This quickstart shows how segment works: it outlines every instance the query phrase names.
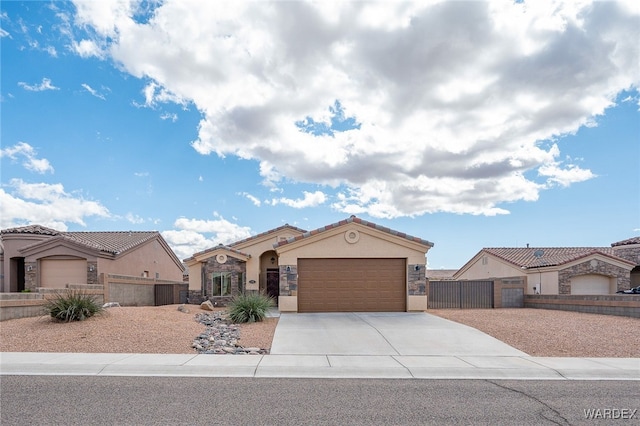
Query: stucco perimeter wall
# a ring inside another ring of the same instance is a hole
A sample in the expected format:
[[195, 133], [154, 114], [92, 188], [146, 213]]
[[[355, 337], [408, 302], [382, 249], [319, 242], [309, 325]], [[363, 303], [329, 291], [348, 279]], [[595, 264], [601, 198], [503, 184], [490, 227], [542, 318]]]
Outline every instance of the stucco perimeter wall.
[[104, 300], [107, 302], [116, 302], [123, 306], [155, 306], [155, 284], [169, 284], [178, 285], [186, 287], [185, 283], [181, 281], [160, 280], [156, 280], [152, 278], [106, 274], [101, 274], [100, 279], [104, 287]]
[[640, 295], [525, 295], [525, 308], [532, 308], [558, 310], [599, 314], [634, 317], [640, 319]]
[[103, 287], [99, 285], [68, 284], [66, 288], [56, 289], [41, 289], [37, 292], [0, 293], [0, 321], [21, 318], [45, 316], [44, 306], [50, 298], [54, 298], [68, 290], [77, 290], [89, 295], [93, 296], [96, 303], [102, 305], [104, 302]]

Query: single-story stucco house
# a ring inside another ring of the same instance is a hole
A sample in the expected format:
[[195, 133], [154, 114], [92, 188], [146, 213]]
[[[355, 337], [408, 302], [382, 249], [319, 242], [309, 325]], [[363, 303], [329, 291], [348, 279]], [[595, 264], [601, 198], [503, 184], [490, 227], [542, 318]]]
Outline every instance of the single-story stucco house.
[[[483, 248], [451, 277], [456, 280], [484, 280], [498, 278], [526, 277], [527, 285], [527, 294], [558, 294], [562, 295], [613, 294], [620, 290], [630, 288], [631, 282], [632, 270], [638, 271], [638, 254], [640, 254], [640, 241], [635, 241], [635, 249], [628, 244], [613, 243], [611, 247], [530, 247], [508, 248]], [[628, 254], [620, 250], [618, 246], [624, 246]], [[636, 260], [631, 260], [634, 255]]]
[[0, 291], [7, 292], [34, 291], [38, 288], [63, 288], [68, 284], [99, 284], [99, 274], [117, 274], [182, 282], [184, 266], [158, 231], [86, 232], [63, 232], [38, 225], [27, 226], [5, 229], [0, 232], [0, 256], [1, 274]]
[[274, 297], [280, 311], [301, 312], [374, 311], [421, 311], [427, 308], [426, 277], [426, 255], [433, 243], [352, 216], [347, 219], [309, 232], [288, 224], [228, 245], [219, 245], [195, 254], [184, 261], [189, 269], [189, 282], [190, 300], [207, 299], [223, 305], [234, 296], [245, 291], [259, 291]]

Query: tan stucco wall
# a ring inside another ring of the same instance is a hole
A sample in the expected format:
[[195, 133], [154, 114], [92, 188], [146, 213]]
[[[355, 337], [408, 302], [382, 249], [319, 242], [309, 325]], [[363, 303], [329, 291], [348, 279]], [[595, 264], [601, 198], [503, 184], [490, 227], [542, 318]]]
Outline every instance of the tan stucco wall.
[[278, 308], [280, 312], [298, 312], [298, 305], [297, 296], [278, 296]]
[[155, 278], [158, 272], [158, 279], [176, 281], [182, 281], [183, 277], [182, 271], [171, 256], [167, 252], [159, 241], [153, 240], [143, 245], [125, 253], [115, 260], [102, 258], [98, 258], [98, 269], [100, 273], [111, 274], [117, 274], [137, 276], [142, 276], [145, 270], [149, 272], [148, 277]]
[[[539, 272], [534, 269], [529, 269], [527, 276], [527, 294], [535, 294], [533, 288], [536, 287], [536, 292], [538, 292], [542, 289], [539, 294], [559, 294], [558, 279], [558, 274], [557, 270], [547, 271], [541, 271]], [[540, 282], [543, 284], [540, 286]]]
[[4, 234], [2, 237], [2, 244], [4, 249], [3, 262], [3, 271], [2, 282], [0, 282], [0, 292], [6, 292], [17, 291], [17, 288], [11, 288], [11, 278], [13, 271], [12, 271], [10, 262], [12, 257], [24, 257], [18, 250], [23, 247], [34, 244], [44, 240], [52, 238], [52, 236], [23, 234]]
[[426, 295], [422, 296], [413, 296], [409, 295], [407, 298], [407, 312], [418, 311], [426, 311], [428, 306], [428, 298]]
[[[266, 252], [274, 250], [274, 244], [284, 238], [291, 238], [303, 234], [293, 229], [286, 228], [286, 229], [277, 230], [273, 232], [257, 238], [249, 240], [243, 243], [233, 246], [233, 248], [252, 257], [247, 260], [246, 273], [247, 290], [258, 290], [258, 286], [260, 282], [261, 270], [260, 257]], [[274, 268], [278, 266], [278, 261], [275, 262]], [[256, 283], [249, 283], [253, 280]], [[261, 268], [265, 269], [266, 267]]]
[[[558, 271], [541, 268], [540, 270], [534, 268], [525, 270], [500, 260], [490, 255], [481, 255], [459, 275], [455, 275], [457, 280], [485, 280], [497, 278], [517, 277], [522, 276], [527, 278], [527, 294], [534, 294], [534, 287], [536, 287], [536, 291], [540, 291], [540, 283], [542, 283], [542, 294], [558, 294]], [[487, 262], [482, 262], [484, 257]]]
[[[483, 254], [476, 259], [469, 267], [459, 275], [456, 275], [456, 279], [465, 280], [484, 280], [496, 277], [510, 277], [523, 276], [528, 275], [522, 269], [502, 261], [492, 256]], [[486, 259], [486, 263], [483, 265], [483, 259]]]
[[[424, 265], [426, 261], [424, 247], [406, 240], [406, 244], [401, 238], [388, 237], [383, 233], [355, 224], [319, 234], [318, 238], [309, 238], [308, 244], [304, 241], [297, 243], [280, 247], [277, 250], [280, 255], [280, 265], [297, 265], [297, 258], [356, 258], [360, 257], [369, 258], [406, 258], [409, 265], [414, 264]], [[344, 235], [351, 230], [358, 231], [358, 240], [354, 243], [349, 243]]]
[[189, 265], [188, 264], [189, 272], [189, 290], [193, 290], [200, 291], [202, 290], [202, 270], [200, 261]]

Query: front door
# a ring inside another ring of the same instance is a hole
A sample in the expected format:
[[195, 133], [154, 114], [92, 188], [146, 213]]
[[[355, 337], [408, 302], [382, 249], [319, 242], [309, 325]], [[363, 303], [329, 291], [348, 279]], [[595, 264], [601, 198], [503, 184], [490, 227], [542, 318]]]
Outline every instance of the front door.
[[279, 293], [279, 269], [267, 269], [266, 282], [266, 289], [267, 295], [273, 298], [277, 305]]

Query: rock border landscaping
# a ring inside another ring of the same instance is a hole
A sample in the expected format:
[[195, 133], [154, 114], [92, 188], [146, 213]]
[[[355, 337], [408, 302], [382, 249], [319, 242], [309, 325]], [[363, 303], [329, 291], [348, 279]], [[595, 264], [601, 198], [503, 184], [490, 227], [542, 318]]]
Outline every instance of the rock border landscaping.
[[198, 353], [202, 354], [261, 355], [268, 354], [270, 350], [254, 347], [244, 347], [238, 344], [240, 337], [240, 328], [228, 319], [226, 310], [217, 312], [203, 313], [196, 314], [196, 321], [206, 326], [205, 331], [196, 337], [193, 342], [192, 346]]

